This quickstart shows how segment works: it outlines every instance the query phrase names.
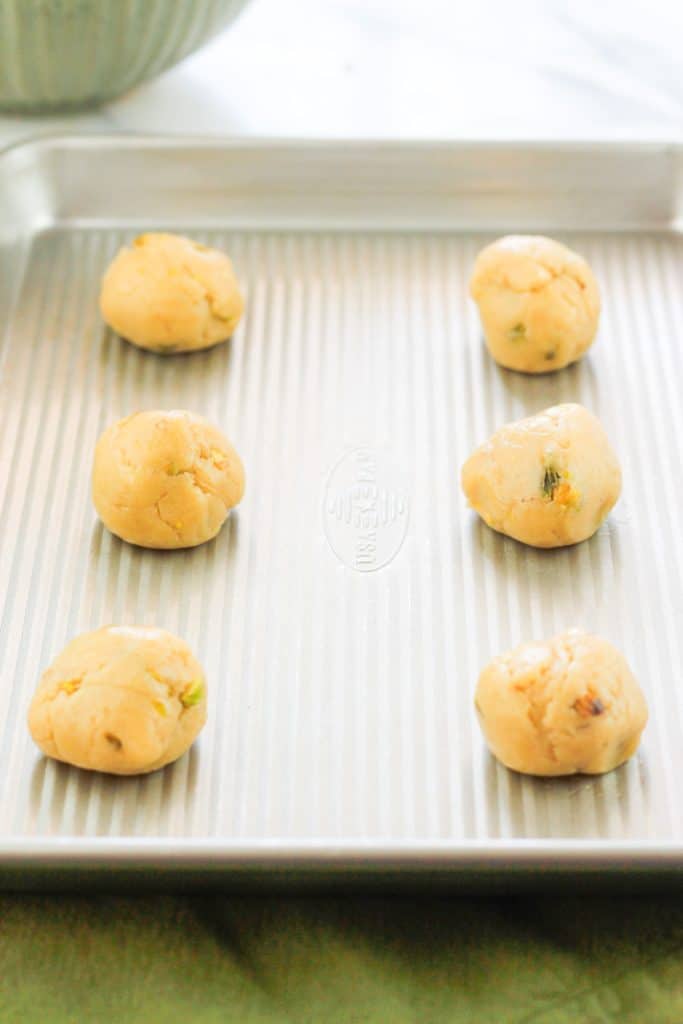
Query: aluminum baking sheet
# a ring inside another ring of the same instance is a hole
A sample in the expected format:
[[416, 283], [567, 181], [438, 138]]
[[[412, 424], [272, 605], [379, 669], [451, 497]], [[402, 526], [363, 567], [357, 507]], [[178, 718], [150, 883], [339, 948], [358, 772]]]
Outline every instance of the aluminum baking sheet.
[[[672, 147], [213, 143], [184, 140], [69, 138], [35, 141], [0, 156], [0, 292], [2, 340], [0, 423], [0, 863], [5, 869], [58, 866], [353, 869], [680, 866], [683, 862], [683, 729], [683, 545], [680, 535], [683, 349], [683, 250], [679, 230], [681, 153]], [[153, 776], [127, 779], [91, 774], [43, 759], [29, 740], [25, 712], [41, 670], [72, 635], [108, 623], [154, 623], [184, 635], [206, 666], [211, 691], [209, 724], [188, 756]], [[606, 777], [537, 781], [506, 771], [487, 754], [473, 713], [472, 696], [479, 669], [496, 652], [572, 625], [601, 631], [625, 651], [647, 692], [652, 717], [637, 758]], [[247, 496], [215, 542], [187, 552], [165, 553], [134, 549], [107, 533], [97, 521], [88, 494], [94, 440], [109, 421], [145, 407], [185, 407], [209, 416], [233, 439], [247, 467]], [[601, 417], [618, 450], [624, 470], [624, 496], [597, 536], [576, 547], [550, 552], [528, 549], [487, 529], [464, 504], [458, 470], [471, 449], [502, 423], [561, 401], [581, 401]], [[585, 252], [603, 288], [604, 310], [598, 342], [583, 362], [558, 374], [531, 378], [500, 370], [487, 355], [466, 283], [479, 246], [507, 229], [544, 230]], [[248, 294], [248, 312], [232, 343], [201, 354], [163, 359], [137, 350], [106, 331], [96, 309], [100, 275], [121, 244], [148, 228], [181, 230], [230, 252]], [[348, 496], [352, 489], [374, 525], [368, 530]]]

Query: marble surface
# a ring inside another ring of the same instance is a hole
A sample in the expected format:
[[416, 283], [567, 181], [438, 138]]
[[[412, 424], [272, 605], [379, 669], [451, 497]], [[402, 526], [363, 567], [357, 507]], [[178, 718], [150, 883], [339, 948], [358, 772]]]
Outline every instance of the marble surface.
[[295, 0], [254, 0], [232, 28], [178, 67], [96, 112], [66, 118], [26, 119], [0, 117], [0, 145], [47, 131], [140, 132], [313, 137], [592, 139], [680, 140], [683, 129], [683, 4], [676, 0], [497, 0]]

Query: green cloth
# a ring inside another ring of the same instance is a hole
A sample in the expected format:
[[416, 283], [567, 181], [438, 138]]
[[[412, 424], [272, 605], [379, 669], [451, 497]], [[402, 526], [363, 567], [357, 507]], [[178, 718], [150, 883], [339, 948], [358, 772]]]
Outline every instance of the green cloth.
[[489, 898], [444, 895], [298, 897], [207, 895], [0, 895], [0, 1021], [4, 1024], [76, 1024], [118, 1022], [122, 1024], [207, 1024], [281, 1022], [289, 1024], [361, 1024], [413, 1024], [490, 1022], [494, 1024], [681, 1024], [683, 1020], [683, 898], [536, 894]]

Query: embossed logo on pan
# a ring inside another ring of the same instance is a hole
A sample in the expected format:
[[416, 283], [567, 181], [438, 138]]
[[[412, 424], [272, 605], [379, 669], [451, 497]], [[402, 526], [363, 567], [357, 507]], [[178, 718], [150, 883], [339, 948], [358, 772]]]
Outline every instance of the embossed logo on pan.
[[382, 568], [391, 562], [400, 550], [407, 531], [409, 516], [409, 503], [399, 474], [381, 455], [367, 447], [360, 447], [345, 454], [332, 470], [325, 489], [323, 516], [325, 533], [332, 550], [345, 565], [358, 572], [371, 572]]

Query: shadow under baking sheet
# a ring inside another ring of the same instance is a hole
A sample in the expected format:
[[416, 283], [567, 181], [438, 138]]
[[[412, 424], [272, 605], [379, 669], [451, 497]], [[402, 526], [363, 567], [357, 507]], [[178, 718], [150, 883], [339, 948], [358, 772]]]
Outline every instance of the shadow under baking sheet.
[[33, 833], [43, 835], [55, 834], [87, 836], [110, 835], [182, 835], [192, 814], [192, 799], [196, 786], [199, 768], [200, 750], [194, 746], [177, 761], [155, 772], [136, 776], [118, 776], [86, 771], [45, 757], [37, 759], [32, 772], [29, 793], [30, 815]]
[[191, 600], [206, 591], [205, 585], [215, 572], [228, 572], [236, 557], [239, 544], [239, 510], [232, 510], [220, 532], [213, 540], [197, 547], [174, 550], [156, 550], [134, 546], [112, 535], [99, 520], [93, 525], [87, 571], [87, 594], [84, 606], [88, 611], [89, 623], [80, 625], [82, 630], [112, 623], [123, 624], [156, 625], [171, 630], [178, 629], [182, 632], [183, 610]]
[[601, 776], [579, 775], [551, 778], [538, 778], [511, 771], [482, 749], [487, 807], [491, 809], [488, 827], [495, 838], [534, 839], [595, 839], [607, 836], [626, 837], [636, 829], [643, 829], [643, 798], [647, 805], [651, 799], [649, 775], [645, 759], [639, 755], [613, 771]]

